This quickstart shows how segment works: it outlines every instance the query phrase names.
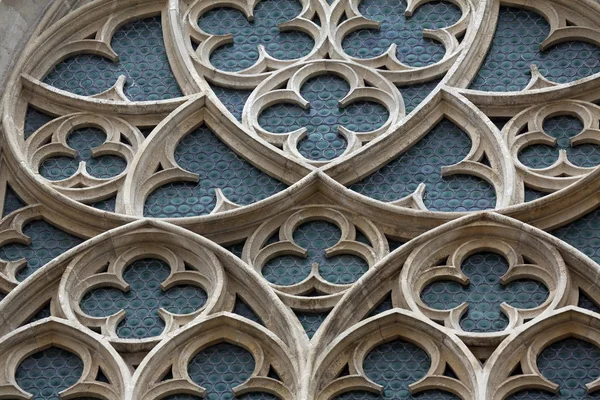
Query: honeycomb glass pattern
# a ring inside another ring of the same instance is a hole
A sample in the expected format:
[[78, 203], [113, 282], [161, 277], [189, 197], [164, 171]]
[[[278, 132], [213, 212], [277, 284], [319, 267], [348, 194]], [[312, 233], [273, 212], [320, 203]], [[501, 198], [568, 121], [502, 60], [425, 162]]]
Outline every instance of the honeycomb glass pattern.
[[304, 127], [307, 131], [307, 136], [298, 143], [298, 149], [301, 155], [309, 160], [324, 161], [334, 159], [342, 154], [348, 145], [346, 139], [338, 133], [338, 126], [342, 126], [354, 132], [368, 132], [379, 128], [387, 121], [389, 114], [385, 106], [372, 101], [356, 101], [344, 108], [339, 107], [339, 102], [350, 90], [349, 84], [342, 78], [335, 75], [327, 74], [317, 76], [306, 81], [299, 90], [302, 97], [310, 103], [310, 108], [305, 110], [298, 106], [287, 103], [276, 104], [264, 110], [260, 115], [258, 121], [263, 129], [278, 134], [288, 133]]
[[600, 263], [600, 208], [590, 212], [576, 220], [569, 223], [561, 227], [551, 231], [549, 233], [558, 238], [571, 245], [589, 257], [597, 263]]
[[261, 171], [237, 155], [207, 127], [203, 125], [182, 139], [175, 151], [175, 161], [183, 168], [200, 176], [197, 184], [186, 182], [176, 182], [167, 184], [157, 189], [148, 196], [145, 206], [144, 215], [150, 217], [184, 217], [201, 215], [210, 213], [216, 204], [215, 188], [220, 188], [227, 199], [241, 205], [247, 205], [266, 198], [285, 189], [286, 185]]
[[543, 350], [537, 358], [537, 366], [543, 376], [552, 382], [559, 385], [559, 392], [555, 394], [533, 389], [521, 391], [507, 398], [507, 400], [554, 400], [563, 399], [567, 400], [588, 399], [595, 399], [600, 398], [600, 392], [588, 393], [585, 385], [600, 376], [600, 349], [588, 342], [574, 338], [567, 338], [554, 343]]
[[38, 400], [58, 400], [60, 392], [74, 385], [79, 379], [83, 372], [83, 362], [79, 357], [68, 351], [55, 347], [51, 347], [34, 354], [26, 358], [18, 367], [15, 374], [15, 378], [19, 387], [25, 391], [33, 395], [33, 399]]
[[419, 84], [410, 85], [402, 86], [397, 86], [400, 91], [404, 101], [406, 114], [408, 114], [418, 107], [423, 101], [438, 85], [442, 81], [439, 79]]
[[123, 172], [127, 165], [126, 161], [121, 157], [113, 155], [105, 155], [94, 157], [91, 150], [103, 144], [106, 139], [106, 135], [103, 131], [96, 128], [89, 127], [75, 130], [67, 136], [67, 145], [78, 152], [75, 158], [63, 156], [52, 157], [47, 159], [40, 165], [39, 170], [40, 174], [45, 178], [51, 180], [61, 180], [66, 179], [74, 175], [78, 168], [81, 161], [86, 162], [86, 168], [88, 173], [96, 178], [105, 179], [113, 178]]
[[84, 54], [68, 58], [55, 66], [44, 79], [44, 83], [79, 95], [88, 96], [98, 94], [111, 88], [121, 74], [126, 77], [124, 92], [128, 99], [135, 101], [153, 101], [173, 98], [183, 96], [169, 64], [163, 38], [161, 16], [155, 16], [126, 23], [115, 32], [111, 42], [112, 49], [120, 56], [118, 62], [114, 63], [107, 59], [98, 55]]
[[380, 55], [387, 51], [392, 44], [397, 45], [396, 56], [403, 64], [415, 67], [422, 67], [433, 64], [441, 60], [445, 53], [445, 48], [442, 43], [428, 38], [423, 37], [423, 29], [438, 29], [450, 26], [457, 22], [462, 14], [459, 8], [449, 2], [436, 1], [425, 4], [418, 8], [410, 18], [405, 16], [407, 5], [406, 0], [362, 0], [358, 8], [360, 13], [366, 18], [380, 23], [380, 29], [360, 29], [349, 34], [342, 40], [342, 47], [348, 55], [358, 58], [372, 58]]
[[24, 129], [24, 139], [26, 140], [36, 131], [44, 125], [55, 118], [42, 112], [30, 106], [28, 106], [25, 118]]
[[472, 89], [498, 92], [511, 91], [519, 91], [525, 88], [531, 79], [530, 65], [535, 63], [542, 75], [551, 81], [558, 83], [567, 83], [600, 72], [600, 47], [582, 41], [569, 41], [558, 44], [544, 51], [540, 51], [539, 46], [547, 37], [550, 32], [550, 26], [543, 16], [535, 12], [518, 8], [501, 6], [496, 31], [487, 55], [482, 66], [471, 85]]
[[437, 211], [471, 211], [489, 209], [495, 206], [496, 196], [494, 188], [487, 182], [477, 177], [469, 175], [454, 175], [446, 177], [441, 177], [441, 167], [458, 163], [468, 154], [471, 148], [471, 141], [468, 135], [460, 128], [449, 120], [443, 119], [423, 138], [399, 157], [360, 181], [349, 186], [350, 189], [377, 200], [389, 202], [400, 199], [414, 192], [420, 183], [425, 183], [424, 205], [430, 210]]
[[368, 270], [368, 263], [357, 255], [347, 254], [326, 257], [325, 250], [337, 244], [341, 238], [341, 230], [334, 224], [324, 221], [311, 221], [298, 226], [293, 234], [293, 239], [296, 244], [308, 251], [307, 258], [302, 258], [298, 256], [286, 255], [276, 257], [270, 260], [263, 266], [262, 274], [269, 282], [279, 285], [292, 285], [300, 282], [308, 276], [313, 264], [317, 264], [321, 276], [328, 281], [337, 284], [348, 284], [354, 282]]
[[262, 45], [268, 54], [276, 59], [285, 60], [297, 59], [307, 55], [312, 49], [315, 41], [308, 35], [297, 29], [288, 30], [281, 32], [278, 25], [293, 19], [301, 13], [302, 5], [298, 0], [262, 0], [255, 6], [253, 21], [249, 21], [242, 12], [236, 9], [221, 7], [212, 9], [201, 15], [198, 21], [198, 25], [204, 32], [214, 35], [233, 35], [233, 43], [228, 43], [217, 48], [210, 54], [210, 61], [215, 68], [226, 71], [239, 71], [252, 66], [258, 59], [258, 46]]
[[26, 259], [28, 264], [16, 272], [16, 276], [17, 280], [22, 281], [50, 261], [70, 249], [81, 243], [81, 239], [70, 234], [42, 220], [38, 220], [26, 224], [23, 228], [23, 233], [31, 239], [31, 245], [26, 245], [19, 243], [10, 243], [0, 247], [0, 259], [8, 261], [16, 261], [22, 259]]
[[116, 197], [110, 197], [110, 198], [103, 200], [97, 201], [89, 204], [89, 206], [105, 211], [114, 212], [116, 207]]
[[544, 121], [543, 126], [544, 132], [548, 135], [556, 139], [556, 146], [551, 146], [540, 144], [535, 144], [524, 148], [519, 154], [519, 160], [525, 165], [531, 168], [545, 168], [551, 166], [558, 160], [559, 154], [559, 150], [565, 150], [569, 161], [573, 164], [582, 167], [594, 167], [600, 163], [600, 146], [592, 144], [583, 144], [575, 146], [571, 146], [570, 139], [582, 132], [584, 127], [582, 122], [578, 118], [571, 116], [563, 115], [549, 118]]
[[300, 311], [295, 311], [296, 316], [300, 322], [306, 333], [310, 340], [311, 339], [328, 316], [329, 312], [322, 312]]
[[252, 90], [242, 90], [226, 88], [218, 86], [212, 85], [211, 84], [211, 88], [215, 94], [227, 109], [238, 121], [242, 121], [242, 115], [245, 104], [247, 100], [252, 92]]
[[163, 291], [160, 286], [163, 281], [167, 279], [171, 271], [169, 265], [161, 260], [148, 258], [135, 261], [123, 271], [123, 277], [130, 287], [129, 291], [123, 292], [115, 288], [103, 287], [93, 290], [85, 295], [80, 302], [81, 310], [92, 317], [103, 317], [112, 315], [121, 310], [125, 310], [126, 316], [117, 327], [117, 336], [124, 338], [141, 338], [159, 336], [164, 329], [164, 322], [157, 313], [160, 307], [172, 313], [179, 314], [189, 314], [199, 309], [206, 303], [207, 295], [203, 289], [197, 286], [187, 284], [174, 286], [167, 291]]
[[434, 282], [425, 287], [421, 294], [422, 301], [427, 305], [435, 309], [445, 310], [454, 308], [465, 302], [470, 306], [467, 311], [462, 317], [460, 323], [462, 329], [471, 332], [491, 332], [504, 330], [508, 325], [508, 317], [502, 312], [500, 305], [504, 302], [514, 307], [522, 309], [534, 308], [542, 304], [548, 298], [549, 290], [541, 283], [530, 279], [513, 281], [507, 285], [502, 285], [499, 280], [508, 270], [508, 263], [504, 257], [498, 254], [490, 252], [480, 252], [467, 257], [460, 268], [469, 279], [469, 284], [463, 287], [460, 283], [453, 281], [441, 281]]
[[4, 204], [2, 212], [2, 218], [9, 214], [13, 212], [26, 206], [25, 204], [18, 196], [10, 187], [9, 185], [6, 185]]
[[205, 399], [210, 400], [227, 400], [234, 399], [232, 389], [246, 381], [251, 375], [255, 367], [255, 362], [252, 354], [248, 351], [238, 346], [224, 342], [209, 347], [201, 351], [193, 357], [188, 366], [188, 373], [193, 382], [207, 390]]
[[536, 200], [544, 197], [548, 195], [549, 193], [542, 192], [528, 187], [525, 187], [524, 192], [524, 198], [525, 202], [528, 202]]
[[431, 390], [412, 395], [408, 389], [409, 385], [423, 378], [429, 370], [431, 361], [426, 352], [412, 343], [398, 339], [375, 347], [365, 358], [363, 365], [364, 372], [369, 379], [383, 387], [383, 392], [380, 396], [375, 394], [362, 391], [349, 392], [338, 396], [336, 400], [387, 399], [454, 400], [459, 398], [450, 393], [439, 390]]

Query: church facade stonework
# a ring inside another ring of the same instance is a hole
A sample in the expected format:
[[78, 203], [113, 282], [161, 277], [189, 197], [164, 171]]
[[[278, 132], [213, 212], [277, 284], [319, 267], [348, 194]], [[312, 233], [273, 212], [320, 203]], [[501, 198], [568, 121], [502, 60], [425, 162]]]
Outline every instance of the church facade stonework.
[[600, 4], [598, 0], [168, 0], [10, 1], [0, 4], [2, 90], [0, 144], [0, 399], [159, 400], [361, 400], [365, 399], [482, 400], [600, 399]]

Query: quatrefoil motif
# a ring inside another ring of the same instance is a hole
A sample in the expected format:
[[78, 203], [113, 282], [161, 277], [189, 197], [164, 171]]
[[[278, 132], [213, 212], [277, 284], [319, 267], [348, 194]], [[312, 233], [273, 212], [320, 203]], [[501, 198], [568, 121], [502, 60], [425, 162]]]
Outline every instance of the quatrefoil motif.
[[66, 179], [72, 176], [85, 164], [85, 171], [90, 175], [96, 178], [103, 179], [107, 179], [112, 178], [120, 174], [125, 170], [127, 163], [124, 159], [118, 156], [110, 154], [98, 155], [93, 154], [101, 150], [99, 147], [106, 143], [106, 135], [102, 130], [91, 127], [76, 130], [69, 134], [67, 141], [67, 145], [77, 153], [73, 157], [61, 156], [52, 157], [45, 160], [39, 167], [40, 174], [45, 178], [51, 180], [61, 180]]
[[164, 283], [169, 277], [171, 269], [167, 263], [157, 259], [141, 259], [130, 264], [123, 272], [123, 278], [129, 285], [129, 289], [124, 291], [115, 288], [101, 287], [88, 292], [80, 301], [80, 308], [85, 314], [96, 318], [113, 316], [123, 309], [125, 315], [124, 319], [117, 325], [116, 334], [122, 338], [143, 338], [159, 336], [165, 328], [164, 311], [175, 314], [190, 314], [203, 307], [207, 300], [207, 293], [200, 287], [188, 284], [190, 282], [184, 279], [180, 284], [170, 278], [169, 289], [163, 287]]
[[537, 366], [539, 371], [547, 380], [558, 385], [558, 393], [552, 393], [536, 389], [527, 389], [516, 393], [508, 397], [507, 400], [556, 400], [561, 399], [580, 400], [596, 399], [600, 398], [600, 392], [589, 393], [585, 385], [590, 383], [600, 377], [600, 348], [586, 341], [571, 337], [556, 342], [545, 348], [539, 355], [537, 359]]
[[379, 29], [360, 29], [352, 31], [342, 40], [342, 46], [345, 52], [350, 56], [358, 58], [374, 58], [387, 52], [401, 63], [413, 67], [423, 67], [440, 61], [445, 53], [445, 47], [441, 42], [424, 36], [423, 29], [433, 30], [445, 28], [454, 24], [460, 19], [462, 14], [460, 9], [451, 3], [438, 1], [425, 4], [418, 8], [411, 17], [406, 17], [407, 2], [403, 0], [362, 0], [357, 8], [362, 17], [380, 24]]
[[449, 310], [454, 309], [466, 303], [468, 307], [460, 320], [460, 326], [464, 331], [473, 332], [495, 332], [504, 330], [509, 325], [509, 320], [502, 307], [504, 303], [519, 309], [530, 309], [541, 305], [547, 299], [549, 292], [545, 285], [540, 282], [530, 279], [518, 279], [505, 284], [502, 280], [506, 277], [508, 269], [508, 262], [503, 256], [490, 252], [478, 252], [464, 259], [461, 266], [461, 270], [468, 278], [468, 283], [464, 286], [455, 281], [443, 280], [444, 275], [439, 276], [434, 282], [426, 286], [421, 293], [421, 300], [429, 307], [439, 310]]
[[[273, 284], [285, 286], [296, 284], [314, 275], [324, 279], [328, 282], [336, 284], [348, 284], [354, 282], [368, 270], [368, 263], [361, 257], [354, 255], [355, 251], [343, 250], [341, 231], [336, 225], [326, 221], [310, 221], [299, 226], [293, 231], [293, 243], [300, 248], [296, 250], [297, 255], [282, 255], [271, 259], [264, 265], [262, 272], [266, 279]], [[279, 236], [271, 237], [269, 244], [279, 242]], [[300, 256], [301, 248], [305, 253], [304, 257]]]
[[[528, 167], [536, 169], [546, 168], [551, 166], [561, 159], [579, 167], [594, 167], [600, 164], [600, 146], [594, 143], [588, 143], [586, 138], [577, 138], [580, 133], [584, 132], [584, 125], [579, 119], [573, 116], [565, 115], [550, 117], [543, 122], [543, 133], [539, 132], [525, 133], [522, 140], [526, 140], [527, 137], [539, 136], [545, 134], [556, 140], [555, 146], [551, 146], [546, 144], [533, 144], [525, 147], [518, 153], [519, 161]], [[576, 144], [578, 139], [584, 143]]]
[[259, 125], [267, 131], [278, 134], [291, 134], [306, 130], [306, 136], [297, 143], [297, 148], [301, 156], [310, 160], [319, 161], [326, 161], [331, 160], [342, 155], [348, 146], [349, 136], [353, 132], [371, 132], [380, 128], [388, 121], [389, 113], [386, 107], [376, 102], [360, 100], [342, 106], [340, 101], [350, 94], [351, 88], [347, 81], [336, 75], [327, 74], [317, 76], [306, 81], [300, 89], [300, 96], [311, 105], [308, 109], [304, 109], [299, 106], [286, 103], [275, 104], [263, 110], [258, 119]]
[[302, 10], [302, 4], [295, 0], [262, 0], [255, 6], [253, 16], [246, 16], [239, 10], [227, 7], [212, 8], [200, 16], [198, 23], [199, 28], [210, 35], [226, 36], [226, 43], [220, 45], [210, 53], [210, 62], [216, 68], [225, 71], [238, 71], [246, 69], [254, 65], [259, 59], [262, 53], [279, 60], [290, 60], [300, 58], [307, 55], [312, 49], [315, 41], [310, 36], [296, 28], [285, 23], [290, 21], [297, 17]]

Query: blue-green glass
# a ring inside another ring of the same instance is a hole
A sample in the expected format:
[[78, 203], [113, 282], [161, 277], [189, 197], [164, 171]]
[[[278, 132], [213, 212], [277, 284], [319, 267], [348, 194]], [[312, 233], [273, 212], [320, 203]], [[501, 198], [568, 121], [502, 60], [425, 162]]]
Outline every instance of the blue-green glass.
[[30, 106], [28, 106], [25, 118], [24, 127], [24, 139], [28, 139], [32, 134], [44, 125], [55, 118], [34, 108]]
[[19, 197], [11, 188], [8, 184], [6, 186], [4, 203], [4, 207], [2, 211], [2, 218], [9, 214], [13, 212], [26, 206], [26, 205]]
[[365, 358], [363, 365], [364, 371], [368, 378], [383, 387], [383, 393], [379, 395], [362, 391], [349, 392], [336, 397], [337, 400], [388, 399], [453, 400], [459, 398], [452, 394], [439, 390], [430, 390], [413, 395], [409, 391], [408, 386], [424, 377], [429, 369], [431, 361], [426, 352], [417, 346], [405, 341], [398, 339], [375, 347]]
[[265, 392], [253, 392], [237, 396], [236, 399], [241, 400], [277, 400], [280, 398], [276, 396]]
[[362, 0], [359, 5], [359, 11], [366, 18], [380, 23], [380, 29], [360, 29], [349, 34], [342, 40], [342, 47], [348, 55], [359, 58], [370, 58], [378, 56], [387, 51], [392, 43], [397, 45], [396, 57], [405, 64], [415, 67], [422, 67], [432, 64], [441, 60], [446, 52], [442, 43], [432, 39], [423, 37], [423, 29], [438, 29], [450, 26], [457, 22], [462, 14], [459, 8], [449, 2], [436, 1], [425, 4], [418, 8], [410, 18], [405, 16], [407, 5], [406, 0]]
[[246, 102], [248, 98], [252, 92], [252, 90], [245, 90], [226, 88], [214, 85], [210, 85], [215, 94], [223, 104], [232, 114], [237, 120], [242, 121], [242, 113]]
[[241, 395], [237, 397], [240, 400], [277, 400], [280, 398], [276, 396], [269, 393], [263, 392], [251, 392], [253, 393], [249, 393]]
[[567, 338], [554, 343], [543, 350], [537, 358], [537, 366], [543, 376], [552, 382], [559, 385], [559, 392], [555, 394], [535, 389], [524, 390], [508, 397], [507, 400], [561, 400], [595, 399], [600, 398], [600, 392], [588, 393], [584, 385], [600, 377], [600, 349], [588, 342], [574, 338]]
[[279, 103], [267, 108], [259, 115], [258, 122], [265, 130], [278, 134], [288, 133], [305, 127], [308, 135], [298, 143], [298, 149], [301, 155], [311, 160], [323, 161], [332, 159], [341, 155], [347, 147], [347, 140], [338, 133], [338, 127], [342, 126], [352, 131], [359, 132], [368, 132], [379, 128], [387, 121], [389, 114], [386, 108], [377, 102], [369, 101], [356, 101], [343, 108], [339, 107], [339, 101], [346, 96], [350, 89], [349, 84], [341, 77], [330, 74], [323, 74], [307, 80], [301, 87], [300, 93], [304, 99], [310, 103], [310, 107], [306, 110], [298, 106], [287, 103]]
[[571, 245], [592, 259], [597, 263], [600, 263], [600, 209], [596, 209], [573, 221], [561, 227], [551, 231], [549, 233]]
[[246, 161], [235, 153], [224, 143], [207, 126], [203, 125], [181, 140], [175, 151], [175, 160], [182, 168], [199, 175], [199, 183], [183, 182], [176, 182], [163, 185], [149, 195], [145, 203], [144, 215], [150, 217], [184, 217], [201, 215], [210, 213], [216, 204], [215, 188], [221, 188], [224, 195], [230, 200], [238, 204], [247, 205], [266, 198], [286, 188], [285, 184], [271, 177]]
[[468, 303], [468, 309], [461, 319], [460, 324], [463, 330], [471, 332], [489, 332], [500, 331], [506, 328], [508, 324], [508, 317], [502, 312], [500, 305], [504, 302], [516, 308], [523, 309], [533, 308], [540, 305], [547, 299], [549, 292], [545, 285], [540, 282], [530, 279], [517, 280], [505, 285], [501, 284], [500, 279], [508, 270], [508, 263], [504, 257], [498, 254], [490, 252], [480, 252], [467, 257], [463, 262], [461, 268], [463, 272], [470, 280], [466, 287], [455, 281], [435, 281], [424, 288], [420, 296], [422, 301], [427, 305], [435, 309], [444, 310], [454, 308], [465, 302]]
[[239, 297], [236, 297], [236, 302], [235, 300], [234, 308], [232, 312], [248, 319], [259, 324], [264, 325], [263, 321], [258, 316], [250, 306]]
[[579, 290], [579, 297], [577, 306], [597, 313], [600, 313], [600, 308], [586, 293], [581, 290]]
[[546, 196], [551, 193], [549, 193], [543, 192], [526, 186], [524, 189], [524, 198], [525, 202], [528, 202], [536, 200]]
[[367, 318], [371, 317], [389, 310], [393, 309], [393, 303], [391, 295], [391, 291], [381, 300], [377, 306], [367, 314]]
[[329, 311], [325, 312], [296, 311], [294, 311], [296, 316], [300, 322], [303, 327], [309, 338], [312, 338], [329, 314]]
[[142, 338], [160, 335], [164, 329], [164, 322], [158, 314], [159, 307], [176, 314], [189, 314], [201, 308], [207, 302], [207, 293], [200, 287], [188, 284], [175, 286], [166, 291], [161, 290], [160, 284], [169, 276], [171, 269], [168, 264], [161, 260], [148, 258], [135, 261], [124, 270], [123, 278], [130, 286], [129, 290], [125, 292], [115, 288], [103, 287], [88, 292], [82, 299], [80, 303], [81, 311], [93, 317], [103, 317], [111, 315], [121, 310], [125, 310], [126, 316], [117, 327], [117, 336], [124, 338]]
[[49, 348], [38, 352], [26, 358], [17, 368], [15, 375], [18, 386], [28, 393], [32, 394], [35, 400], [59, 400], [58, 393], [74, 385], [79, 379], [83, 372], [83, 363], [80, 358], [71, 352], [54, 347]]
[[239, 258], [242, 258], [243, 248], [245, 244], [245, 239], [244, 241], [227, 246], [223, 246], [224, 248]]
[[448, 119], [443, 119], [424, 137], [411, 148], [394, 160], [360, 181], [349, 186], [350, 189], [375, 199], [388, 202], [397, 200], [414, 192], [420, 183], [424, 183], [426, 187], [424, 198], [424, 204], [428, 209], [436, 211], [471, 211], [489, 209], [495, 207], [496, 195], [493, 186], [480, 178], [470, 175], [454, 175], [445, 177], [441, 177], [441, 167], [457, 163], [466, 157], [470, 150], [472, 145], [470, 138], [464, 131]]
[[120, 56], [118, 62], [114, 63], [101, 56], [89, 54], [83, 54], [70, 57], [56, 65], [44, 78], [44, 82], [57, 88], [80, 95], [87, 96], [98, 94], [112, 87], [120, 75], [126, 75], [125, 94], [131, 101], [153, 101], [178, 97], [183, 95], [170, 67], [163, 38], [161, 16], [155, 16], [126, 23], [115, 32], [111, 42], [112, 49]]
[[90, 127], [74, 130], [67, 138], [67, 145], [78, 152], [74, 158], [63, 156], [52, 157], [45, 160], [39, 167], [39, 171], [42, 176], [50, 180], [59, 180], [66, 179], [73, 175], [77, 170], [81, 161], [85, 161], [87, 172], [91, 175], [97, 178], [106, 179], [117, 176], [125, 170], [127, 163], [122, 157], [114, 155], [105, 155], [94, 157], [91, 150], [103, 144], [106, 140], [106, 134], [100, 129]]
[[279, 25], [293, 19], [301, 13], [302, 5], [298, 0], [262, 0], [255, 6], [253, 21], [248, 21], [242, 12], [236, 9], [219, 7], [211, 9], [199, 17], [198, 24], [201, 29], [209, 34], [220, 35], [233, 34], [233, 43], [223, 45], [215, 49], [210, 56], [211, 63], [218, 69], [226, 71], [238, 71], [252, 66], [258, 59], [258, 45], [263, 45], [268, 54], [277, 59], [286, 60], [299, 58], [308, 54], [314, 46], [314, 41], [309, 35], [295, 28], [283, 32], [279, 31]]
[[246, 381], [251, 375], [255, 367], [255, 362], [251, 353], [241, 347], [227, 343], [219, 343], [203, 350], [193, 357], [188, 366], [188, 373], [193, 382], [199, 385], [205, 389], [207, 393], [205, 398], [209, 400], [229, 400], [234, 398], [231, 390]]
[[290, 285], [300, 282], [308, 276], [314, 263], [317, 263], [321, 276], [329, 282], [337, 284], [348, 284], [354, 282], [367, 271], [368, 265], [366, 261], [356, 255], [346, 254], [327, 257], [325, 253], [326, 249], [337, 244], [341, 238], [341, 230], [335, 225], [325, 221], [311, 221], [298, 226], [293, 234], [294, 243], [307, 250], [308, 254], [305, 258], [289, 255], [278, 256], [268, 261], [262, 269], [262, 274], [269, 282], [280, 285]]
[[471, 85], [472, 89], [491, 91], [519, 91], [525, 88], [531, 78], [530, 67], [531, 63], [537, 65], [541, 74], [553, 82], [566, 83], [600, 72], [600, 47], [589, 43], [578, 41], [569, 41], [558, 44], [545, 51], [540, 51], [539, 46], [548, 36], [550, 32], [550, 26], [543, 16], [533, 11], [517, 8], [501, 6], [498, 18], [498, 22], [491, 46], [481, 68]]
[[405, 105], [406, 114], [408, 114], [414, 110], [437, 86], [441, 81], [441, 79], [438, 79], [419, 84], [415, 84], [403, 86], [397, 86], [400, 91]]
[[536, 144], [526, 147], [519, 152], [519, 160], [525, 165], [532, 168], [545, 168], [550, 166], [558, 160], [559, 154], [559, 150], [565, 150], [569, 161], [575, 165], [582, 167], [593, 167], [600, 164], [600, 146], [593, 144], [582, 144], [575, 146], [570, 145], [570, 139], [582, 132], [584, 127], [582, 122], [578, 118], [566, 115], [556, 116], [546, 119], [543, 124], [543, 129], [546, 134], [556, 139], [556, 144], [552, 146], [541, 144]]
[[116, 196], [114, 196], [103, 200], [102, 200], [90, 203], [89, 206], [105, 211], [113, 212], [115, 211], [116, 203]]
[[29, 324], [38, 321], [42, 319], [51, 317], [51, 311], [50, 302], [47, 303], [47, 304], [42, 307], [39, 311], [26, 321], [23, 325]]
[[0, 259], [11, 261], [15, 261], [21, 259], [27, 259], [27, 264], [23, 268], [17, 271], [16, 276], [17, 280], [22, 281], [50, 261], [78, 244], [83, 243], [81, 239], [61, 230], [42, 220], [38, 220], [26, 224], [23, 228], [23, 233], [31, 239], [31, 245], [25, 245], [18, 243], [10, 243], [0, 247]]

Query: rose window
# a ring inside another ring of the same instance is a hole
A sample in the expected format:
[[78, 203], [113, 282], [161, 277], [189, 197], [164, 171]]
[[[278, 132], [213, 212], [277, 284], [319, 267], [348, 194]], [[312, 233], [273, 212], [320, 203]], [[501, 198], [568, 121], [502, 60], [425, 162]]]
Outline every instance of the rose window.
[[0, 138], [0, 399], [286, 400], [431, 399], [493, 400], [600, 399], [600, 3], [596, 0], [173, 0], [57, 0], [0, 3], [0, 14], [6, 21], [0, 39], [2, 96]]

